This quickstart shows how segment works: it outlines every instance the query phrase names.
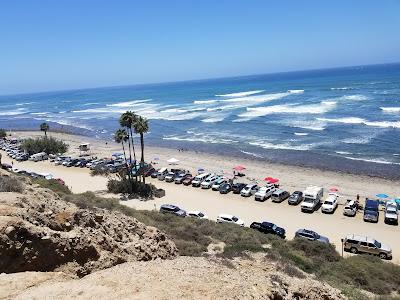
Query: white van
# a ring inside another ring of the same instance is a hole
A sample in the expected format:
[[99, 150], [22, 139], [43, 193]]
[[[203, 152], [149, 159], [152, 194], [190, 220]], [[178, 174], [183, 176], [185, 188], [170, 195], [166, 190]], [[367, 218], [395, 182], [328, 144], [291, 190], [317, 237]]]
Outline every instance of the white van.
[[314, 186], [310, 186], [306, 188], [307, 189], [303, 192], [304, 196], [304, 200], [301, 204], [301, 211], [306, 212], [312, 212], [317, 208], [320, 203], [323, 196], [323, 189], [322, 187]]
[[41, 161], [46, 160], [48, 159], [48, 155], [44, 152], [42, 152], [40, 153], [34, 154], [29, 157], [29, 160], [37, 162], [37, 161]]
[[199, 187], [204, 180], [212, 174], [209, 173], [203, 173], [198, 175], [193, 179], [192, 184], [192, 186], [195, 187]]

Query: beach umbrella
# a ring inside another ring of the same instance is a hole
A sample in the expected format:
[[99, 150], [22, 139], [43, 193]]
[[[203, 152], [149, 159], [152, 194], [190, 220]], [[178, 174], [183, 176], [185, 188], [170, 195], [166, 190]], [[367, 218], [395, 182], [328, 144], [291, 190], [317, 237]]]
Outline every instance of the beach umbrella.
[[123, 156], [123, 154], [121, 153], [113, 153], [112, 156], [115, 157]]
[[269, 181], [272, 185], [273, 184], [279, 182], [279, 179], [273, 178]]
[[242, 171], [246, 169], [244, 166], [240, 165], [236, 166], [233, 168], [235, 171]]
[[267, 177], [263, 179], [265, 180], [263, 181], [267, 181], [268, 182], [274, 178], [270, 177]]
[[170, 159], [166, 161], [170, 164], [176, 164], [180, 161], [178, 159], [174, 158], [170, 158]]
[[390, 197], [386, 194], [377, 194], [376, 197], [384, 199], [388, 198]]
[[331, 192], [338, 192], [339, 189], [336, 187], [332, 187], [328, 190]]
[[159, 157], [154, 157], [153, 160], [158, 161], [159, 159]]

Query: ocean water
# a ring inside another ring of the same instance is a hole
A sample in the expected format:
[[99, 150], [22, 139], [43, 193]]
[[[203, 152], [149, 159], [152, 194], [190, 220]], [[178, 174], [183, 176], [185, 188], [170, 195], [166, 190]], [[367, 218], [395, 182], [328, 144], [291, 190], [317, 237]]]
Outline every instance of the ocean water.
[[46, 121], [51, 127], [102, 138], [110, 139], [117, 128], [119, 115], [127, 110], [131, 110], [150, 119], [150, 132], [146, 137], [146, 143], [153, 145], [188, 149], [240, 156], [277, 162], [394, 178], [400, 178], [400, 64], [390, 64], [262, 75], [184, 82], [101, 88], [4, 96], [0, 96], [0, 127], [10, 129], [37, 129], [41, 122]]

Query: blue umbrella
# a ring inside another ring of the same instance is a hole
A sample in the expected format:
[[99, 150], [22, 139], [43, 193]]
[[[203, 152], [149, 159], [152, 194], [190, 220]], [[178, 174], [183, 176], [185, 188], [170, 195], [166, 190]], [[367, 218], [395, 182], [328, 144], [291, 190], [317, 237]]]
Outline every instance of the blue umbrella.
[[199, 169], [198, 167], [198, 172], [204, 172], [205, 170], [205, 169], [200, 167]]
[[376, 197], [381, 198], [387, 198], [390, 197], [386, 194], [377, 194]]

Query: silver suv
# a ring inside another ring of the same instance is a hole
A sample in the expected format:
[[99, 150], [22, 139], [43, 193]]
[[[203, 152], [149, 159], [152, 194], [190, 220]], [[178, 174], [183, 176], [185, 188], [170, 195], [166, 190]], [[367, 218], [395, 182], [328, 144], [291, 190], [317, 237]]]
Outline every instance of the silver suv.
[[348, 251], [354, 254], [361, 253], [365, 253], [379, 256], [382, 259], [392, 259], [392, 251], [390, 247], [386, 245], [381, 243], [374, 239], [369, 237], [358, 235], [350, 234], [345, 237], [342, 241], [343, 245], [345, 251]]

